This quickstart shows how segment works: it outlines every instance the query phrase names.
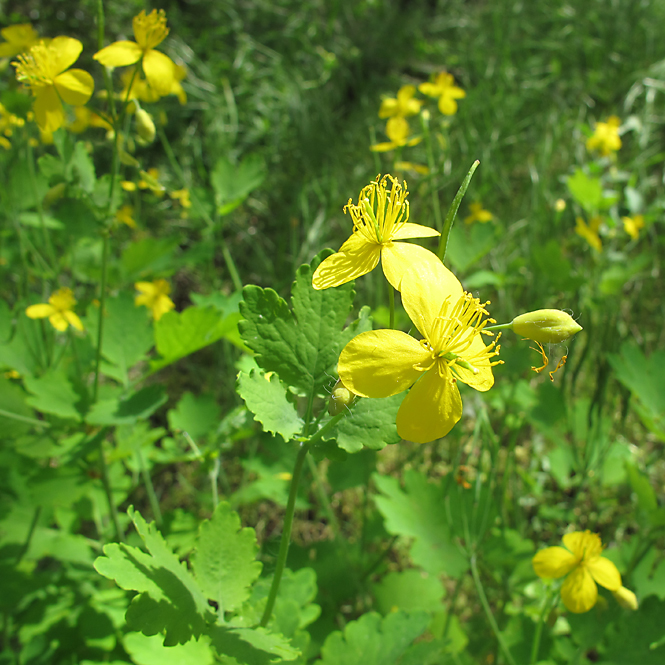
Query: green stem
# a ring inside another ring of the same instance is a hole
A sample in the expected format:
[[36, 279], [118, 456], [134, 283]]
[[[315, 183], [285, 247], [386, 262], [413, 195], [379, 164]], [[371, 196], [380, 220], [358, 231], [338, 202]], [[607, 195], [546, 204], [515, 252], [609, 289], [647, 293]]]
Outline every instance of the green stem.
[[140, 468], [148, 496], [149, 501], [157, 526], [161, 527], [163, 521], [160, 507], [148, 469], [147, 469], [143, 455], [140, 449], [135, 452], [137, 453]]
[[27, 159], [31, 186], [35, 200], [37, 211], [42, 233], [44, 245], [50, 262], [49, 271], [55, 276], [57, 273], [56, 269], [57, 261], [46, 225], [42, 205], [42, 201], [37, 188], [36, 177], [36, 172], [32, 147], [28, 140], [27, 147]]
[[509, 323], [492, 325], [493, 326], [484, 326], [486, 327], [482, 330], [491, 331], [510, 329], [512, 330], [512, 322]]
[[100, 294], [99, 312], [98, 319], [97, 342], [93, 390], [93, 403], [97, 402], [103, 337], [105, 314], [104, 316], [106, 293], [107, 270], [108, 264], [109, 240], [109, 232], [107, 228], [102, 232], [103, 242]]
[[270, 620], [276, 599], [287, 558], [295, 509], [298, 487], [304, 463], [310, 447], [311, 442], [301, 442], [294, 466], [284, 520], [283, 530], [274, 573], [265, 609], [259, 626], [265, 627]]
[[442, 218], [440, 204], [437, 187], [435, 185], [434, 178], [436, 171], [436, 167], [433, 149], [432, 138], [429, 125], [429, 113], [422, 112], [420, 116], [425, 140], [428, 166], [430, 174], [430, 189], [433, 213], [434, 213], [435, 227], [440, 232], [442, 228]]
[[102, 478], [102, 482], [109, 505], [109, 509], [114, 526], [117, 541], [120, 542], [124, 541], [125, 536], [120, 522], [118, 513], [113, 499], [108, 470], [105, 458], [104, 447], [104, 437], [105, 433], [103, 429], [99, 441], [99, 448], [98, 448], [100, 463], [100, 469]]
[[442, 262], [445, 258], [451, 228], [462, 200], [467, 190], [473, 175], [480, 163], [477, 159], [470, 168], [451, 205], [446, 216], [441, 233], [439, 248], [437, 254]]
[[478, 571], [476, 561], [475, 553], [470, 556], [470, 563], [472, 575], [477, 592], [487, 619], [501, 649], [510, 665], [516, 665], [515, 661], [500, 631], [493, 614], [483, 588]]
[[552, 589], [549, 589], [537, 624], [532, 645], [530, 660], [530, 665], [535, 665], [537, 662], [543, 626], [551, 608], [552, 599], [556, 597], [556, 594], [552, 593]]
[[[181, 186], [187, 187], [187, 184], [184, 173], [179, 163], [162, 127], [157, 127], [157, 132], [169, 162], [181, 181]], [[221, 251], [236, 292], [242, 289], [242, 282], [227, 245], [223, 237], [221, 239]], [[192, 203], [196, 205], [199, 212], [211, 229], [214, 229], [215, 224], [199, 200], [194, 191], [190, 187], [190, 197]]]
[[38, 420], [17, 414], [10, 412], [0, 408], [0, 416], [6, 417], [38, 427], [47, 428], [51, 427], [50, 423], [44, 421]]
[[15, 563], [15, 565], [18, 565], [25, 555], [29, 549], [41, 512], [42, 508], [41, 506], [36, 506], [26, 539], [17, 556]]
[[394, 289], [392, 285], [388, 285], [389, 293], [389, 325], [390, 329], [394, 329], [395, 317], [395, 302]]

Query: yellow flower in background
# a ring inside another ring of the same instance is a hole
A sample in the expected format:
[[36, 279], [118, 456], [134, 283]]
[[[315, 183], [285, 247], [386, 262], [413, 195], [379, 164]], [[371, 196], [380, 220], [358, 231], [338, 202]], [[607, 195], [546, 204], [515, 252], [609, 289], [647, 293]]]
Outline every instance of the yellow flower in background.
[[158, 279], [151, 282], [139, 282], [135, 283], [135, 288], [141, 293], [135, 297], [135, 306], [145, 306], [149, 309], [154, 320], [157, 321], [167, 312], [175, 308], [175, 303], [167, 296], [170, 292], [170, 284], [164, 279]]
[[643, 215], [636, 215], [632, 217], [626, 216], [621, 218], [623, 223], [624, 229], [633, 240], [637, 240], [639, 236], [640, 229], [644, 228], [644, 219]]
[[566, 202], [564, 199], [560, 198], [555, 201], [554, 208], [557, 213], [559, 213], [563, 212], [566, 208]]
[[411, 85], [404, 85], [398, 92], [396, 98], [383, 98], [379, 112], [379, 118], [408, 117], [416, 114], [419, 112], [423, 102], [414, 98], [416, 90], [415, 86]]
[[63, 287], [51, 294], [47, 303], [33, 305], [26, 308], [26, 314], [29, 318], [36, 319], [48, 317], [51, 324], [57, 331], [65, 331], [70, 325], [80, 331], [84, 329], [80, 318], [72, 311], [76, 301], [71, 290], [67, 287]]
[[166, 19], [164, 10], [153, 10], [148, 16], [143, 9], [133, 20], [133, 29], [136, 42], [126, 41], [118, 41], [104, 48], [92, 57], [103, 65], [113, 67], [128, 66], [141, 61], [144, 74], [149, 84], [159, 96], [168, 94], [173, 86], [175, 63], [166, 55], [154, 49], [168, 36], [169, 30], [166, 26]]
[[491, 221], [493, 217], [492, 213], [484, 209], [481, 203], [472, 203], [469, 205], [470, 213], [464, 220], [465, 224], [470, 224], [477, 221], [477, 222], [484, 223]]
[[465, 91], [454, 84], [454, 78], [452, 74], [445, 72], [441, 72], [435, 78], [433, 82], [426, 82], [419, 85], [420, 92], [431, 97], [438, 97], [438, 107], [441, 113], [448, 116], [453, 115], [457, 112], [458, 108], [456, 100], [466, 97]]
[[563, 543], [565, 547], [555, 546], [540, 551], [533, 557], [532, 564], [537, 575], [544, 579], [556, 579], [566, 576], [561, 591], [561, 596], [564, 604], [569, 611], [576, 613], [584, 613], [591, 609], [596, 603], [598, 595], [597, 583], [613, 592], [619, 591], [622, 586], [620, 574], [614, 563], [601, 555], [603, 549], [600, 536], [587, 530], [583, 532], [573, 532], [563, 536]]
[[456, 277], [438, 260], [434, 262], [414, 263], [412, 268], [404, 274], [401, 284], [401, 297], [404, 308], [423, 338], [419, 340], [399, 330], [381, 330], [365, 332], [353, 338], [342, 351], [338, 365], [339, 378], [349, 390], [363, 397], [380, 398], [395, 395], [413, 386], [400, 406], [396, 421], [398, 434], [404, 439], [424, 443], [445, 436], [460, 419], [462, 414], [462, 402], [456, 382], [460, 381], [480, 391], [488, 391], [494, 383], [492, 368], [497, 362], [490, 359], [500, 351], [494, 340], [487, 347], [483, 339], [483, 328], [492, 319], [482, 319], [488, 314], [484, 304], [464, 291]]
[[117, 222], [124, 224], [133, 229], [137, 227], [136, 221], [133, 218], [134, 210], [133, 206], [129, 205], [123, 205], [116, 211], [115, 218]]
[[399, 161], [395, 162], [394, 166], [397, 171], [411, 171], [421, 175], [428, 175], [430, 172], [429, 167], [425, 165], [410, 162], [406, 161]]
[[75, 107], [85, 105], [94, 91], [94, 82], [90, 74], [80, 69], [68, 69], [78, 58], [82, 49], [81, 41], [60, 35], [47, 43], [43, 41], [31, 47], [26, 54], [19, 55], [14, 63], [17, 79], [30, 88], [35, 98], [33, 107], [37, 124], [44, 133], [52, 133], [65, 124], [65, 114], [62, 101]]
[[159, 170], [156, 168], [151, 168], [146, 171], [140, 171], [140, 178], [137, 184], [131, 181], [121, 181], [121, 185], [122, 189], [129, 192], [136, 191], [137, 187], [140, 189], [150, 189], [153, 194], [159, 197], [163, 195], [166, 190], [166, 188], [158, 182], [160, 174]]
[[7, 109], [0, 102], [0, 146], [6, 149], [11, 149], [11, 142], [8, 140], [13, 134], [14, 128], [23, 126], [25, 122], [23, 119], [7, 111]]
[[420, 136], [409, 139], [410, 127], [407, 120], [401, 116], [396, 116], [389, 119], [386, 126], [386, 133], [390, 141], [376, 144], [370, 146], [370, 150], [377, 152], [384, 152], [405, 146], [412, 146], [417, 144], [423, 139]]
[[81, 133], [90, 127], [104, 128], [108, 131], [112, 131], [112, 125], [105, 119], [84, 106], [74, 107], [74, 120], [67, 123], [66, 128], [73, 133]]
[[9, 26], [0, 30], [0, 33], [6, 41], [0, 44], [0, 57], [12, 57], [24, 52], [39, 42], [40, 38], [30, 23]]
[[408, 193], [406, 183], [401, 184], [390, 174], [373, 181], [361, 191], [356, 206], [349, 200], [343, 211], [351, 214], [354, 226], [352, 235], [342, 246], [338, 252], [327, 258], [317, 267], [312, 280], [313, 287], [318, 290], [341, 285], [370, 272], [381, 260], [385, 277], [395, 289], [400, 290], [400, 284], [403, 274], [414, 264], [439, 263], [439, 259], [431, 252], [417, 245], [397, 241], [415, 238], [439, 236], [439, 232], [433, 229], [408, 222], [409, 212]]
[[149, 84], [147, 80], [133, 70], [126, 70], [121, 76], [123, 87], [122, 91], [117, 95], [120, 100], [126, 100], [137, 99], [146, 103], [153, 103], [159, 100], [161, 96], [172, 95], [177, 96], [180, 103], [185, 104], [187, 100], [187, 96], [182, 86], [181, 82], [186, 77], [187, 69], [182, 65], [174, 64], [173, 77], [172, 85], [168, 91], [160, 93]]
[[180, 216], [184, 219], [188, 217], [187, 212], [192, 206], [191, 202], [189, 189], [183, 187], [183, 189], [171, 191], [169, 194], [172, 200], [176, 200], [179, 202], [183, 209]]
[[591, 247], [600, 252], [602, 249], [602, 243], [598, 233], [598, 231], [602, 222], [602, 217], [597, 215], [590, 218], [588, 226], [581, 217], [576, 217], [576, 226], [575, 230], [576, 234], [585, 239]]
[[616, 116], [610, 116], [606, 122], [597, 122], [592, 136], [586, 142], [587, 149], [591, 151], [597, 151], [603, 156], [607, 156], [621, 148], [622, 144], [619, 134], [619, 128], [621, 124], [621, 120]]

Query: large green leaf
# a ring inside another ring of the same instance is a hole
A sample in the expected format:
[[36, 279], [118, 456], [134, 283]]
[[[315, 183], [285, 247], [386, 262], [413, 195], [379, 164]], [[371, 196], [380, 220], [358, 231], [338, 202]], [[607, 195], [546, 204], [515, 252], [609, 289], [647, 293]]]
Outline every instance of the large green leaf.
[[169, 424], [172, 430], [180, 430], [185, 431], [195, 440], [205, 436], [216, 429], [221, 418], [221, 410], [213, 395], [205, 394], [196, 396], [189, 392], [185, 392], [175, 408], [168, 411], [167, 416]]
[[238, 319], [233, 315], [223, 317], [214, 307], [191, 307], [180, 313], [172, 311], [165, 314], [155, 323], [155, 339], [157, 350], [162, 357], [151, 362], [151, 370], [156, 371], [217, 341], [234, 330]]
[[250, 596], [250, 588], [260, 574], [262, 566], [256, 559], [258, 547], [254, 530], [250, 528], [241, 529], [238, 514], [231, 510], [229, 503], [219, 503], [211, 519], [203, 522], [199, 529], [198, 547], [192, 559], [192, 565], [198, 584], [207, 598], [216, 602], [219, 608], [225, 612], [236, 611]]
[[235, 659], [230, 661], [223, 658], [222, 662], [229, 665], [265, 665], [293, 660], [298, 657], [299, 652], [291, 646], [286, 638], [278, 634], [269, 632], [265, 629], [260, 627], [254, 628], [224, 628], [216, 626], [209, 632], [213, 646], [221, 656], [229, 656]]
[[147, 418], [166, 402], [167, 396], [163, 386], [154, 383], [122, 399], [116, 399], [102, 400], [93, 405], [86, 417], [86, 422], [93, 425], [116, 425], [131, 424]]
[[589, 213], [593, 213], [599, 209], [603, 201], [603, 193], [602, 184], [600, 178], [589, 176], [581, 169], [577, 169], [573, 175], [566, 178], [566, 183], [569, 190], [574, 199]]
[[248, 375], [241, 371], [238, 376], [237, 389], [239, 394], [244, 400], [249, 410], [255, 414], [255, 419], [263, 425], [264, 430], [281, 435], [285, 441], [289, 441], [297, 434], [301, 432], [304, 424], [292, 403], [288, 401], [286, 389], [275, 373], [268, 377], [259, 370], [251, 370]]
[[410, 612], [396, 611], [383, 618], [374, 612], [365, 614], [356, 621], [348, 622], [343, 632], [333, 632], [327, 638], [322, 649], [322, 658], [319, 662], [324, 665], [397, 665], [413, 641], [423, 633], [427, 627], [430, 617], [426, 612]]
[[374, 499], [379, 510], [384, 517], [386, 530], [392, 534], [415, 539], [410, 552], [413, 561], [431, 575], [445, 574], [450, 577], [456, 578], [463, 574], [467, 568], [467, 560], [459, 546], [453, 541], [452, 524], [448, 519], [444, 505], [445, 498], [441, 486], [429, 482], [424, 475], [414, 471], [407, 471], [404, 476], [405, 490], [401, 489], [397, 478], [375, 474], [373, 478], [381, 494]]
[[330, 254], [330, 250], [326, 250], [313, 259], [311, 265], [303, 265], [298, 269], [292, 293], [293, 312], [286, 303], [273, 289], [265, 289], [252, 285], [245, 287], [240, 308], [243, 318], [238, 325], [244, 341], [256, 354], [256, 363], [266, 371], [275, 371], [282, 381], [306, 395], [321, 391], [324, 383], [329, 382], [342, 348], [350, 338], [372, 327], [366, 312], [361, 312], [361, 317], [342, 332], [343, 327], [351, 309], [354, 295], [352, 283], [324, 290], [316, 290], [311, 286], [312, 274], [321, 261]]
[[226, 215], [242, 203], [251, 192], [262, 184], [266, 175], [264, 159], [257, 154], [250, 154], [245, 156], [239, 165], [232, 164], [227, 157], [223, 156], [219, 158], [211, 174], [211, 183], [215, 192], [215, 201], [220, 215]]
[[25, 387], [33, 396], [26, 398], [26, 403], [39, 411], [60, 417], [80, 421], [81, 415], [76, 406], [80, 399], [63, 371], [52, 371], [37, 378], [28, 376], [24, 378]]
[[206, 629], [207, 624], [214, 621], [214, 616], [205, 596], [184, 563], [180, 562], [152, 523], [148, 525], [138, 512], [130, 508], [128, 512], [149, 554], [123, 543], [112, 543], [104, 547], [104, 555], [95, 560], [95, 568], [101, 574], [115, 581], [122, 588], [139, 592], [128, 609], [126, 619], [131, 629], [140, 631], [147, 635], [153, 635], [165, 630], [165, 645], [185, 644], [193, 637], [198, 638]]

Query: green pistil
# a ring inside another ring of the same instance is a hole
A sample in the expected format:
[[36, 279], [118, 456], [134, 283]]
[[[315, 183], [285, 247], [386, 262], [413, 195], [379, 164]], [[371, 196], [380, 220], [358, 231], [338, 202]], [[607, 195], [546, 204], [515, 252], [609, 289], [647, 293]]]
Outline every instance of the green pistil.
[[377, 239], [379, 243], [383, 242], [382, 234], [381, 233], [378, 222], [368, 199], [363, 199], [362, 202], [363, 209], [372, 222], [374, 227]]
[[458, 355], [453, 352], [448, 352], [444, 353], [440, 353], [440, 357], [448, 361], [455, 361], [455, 364], [461, 367], [473, 372], [474, 376], [478, 374], [479, 370], [473, 366], [468, 362], [462, 359]]

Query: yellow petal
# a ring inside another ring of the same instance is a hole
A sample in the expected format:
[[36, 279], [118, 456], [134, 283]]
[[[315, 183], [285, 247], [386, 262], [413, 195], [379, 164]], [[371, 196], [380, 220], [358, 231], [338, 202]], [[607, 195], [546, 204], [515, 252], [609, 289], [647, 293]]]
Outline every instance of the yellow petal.
[[50, 316], [57, 311], [52, 305], [48, 304], [38, 304], [30, 306], [26, 309], [26, 314], [29, 318], [33, 319], [44, 318]]
[[390, 117], [395, 114], [398, 108], [398, 104], [397, 99], [393, 98], [387, 98], [383, 99], [379, 112], [379, 118], [386, 118]]
[[165, 95], [169, 94], [174, 82], [175, 63], [166, 55], [156, 50], [150, 50], [144, 56], [142, 65], [143, 70], [151, 88], [161, 95]]
[[60, 74], [54, 81], [55, 86], [63, 101], [73, 106], [82, 106], [86, 104], [94, 90], [94, 80], [90, 74], [80, 69], [73, 69]]
[[313, 288], [319, 290], [341, 285], [368, 273], [376, 267], [381, 257], [381, 245], [373, 243], [369, 243], [361, 234], [355, 233], [342, 246], [339, 252], [328, 257], [317, 267], [312, 280]]
[[49, 53], [53, 55], [54, 61], [48, 64], [55, 76], [64, 71], [72, 65], [78, 58], [83, 48], [82, 43], [78, 40], [73, 38], [62, 36], [54, 38], [50, 43]]
[[462, 359], [470, 363], [478, 372], [476, 373], [457, 364], [454, 365], [454, 374], [461, 381], [467, 385], [479, 391], [484, 392], [489, 390], [494, 385], [494, 380], [490, 358], [487, 357], [485, 343], [481, 334], [470, 330], [473, 338], [469, 347], [462, 355]]
[[584, 613], [591, 609], [596, 603], [598, 594], [597, 587], [589, 572], [585, 566], [579, 566], [572, 571], [566, 578], [561, 589], [561, 594], [564, 604], [568, 610], [574, 613]]
[[33, 108], [36, 121], [42, 131], [47, 132], [53, 132], [65, 124], [65, 116], [62, 104], [54, 86], [45, 86], [37, 89]]
[[401, 290], [401, 286], [404, 275], [416, 265], [423, 269], [429, 265], [432, 270], [437, 270], [437, 264], [442, 266], [441, 262], [435, 254], [424, 248], [418, 245], [408, 243], [398, 242], [384, 245], [381, 250], [381, 256], [384, 273], [389, 283], [397, 290]]
[[439, 368], [435, 365], [420, 378], [407, 395], [399, 409], [396, 420], [398, 434], [404, 439], [419, 443], [425, 443], [445, 436], [461, 418], [462, 412], [462, 403], [458, 388], [446, 370], [442, 377], [439, 373]]
[[424, 94], [428, 96], [434, 97], [438, 97], [441, 93], [441, 88], [435, 84], [430, 82], [424, 82], [418, 86], [419, 91]]
[[152, 317], [157, 321], [166, 313], [171, 310], [175, 308], [175, 305], [168, 296], [164, 295], [160, 295], [154, 302], [151, 307]]
[[457, 111], [458, 106], [454, 99], [446, 95], [443, 95], [439, 98], [438, 107], [441, 113], [445, 115], [454, 115]]
[[574, 555], [580, 559], [583, 557], [587, 560], [600, 555], [602, 551], [602, 543], [599, 535], [587, 530], [583, 532], [574, 532], [563, 535], [563, 542], [566, 548], [571, 551]]
[[93, 58], [103, 65], [112, 67], [127, 66], [136, 63], [142, 57], [143, 53], [142, 49], [136, 42], [126, 41], [118, 41], [106, 47], [95, 54]]
[[72, 326], [82, 332], [84, 329], [83, 325], [80, 319], [74, 312], [70, 311], [65, 311], [61, 314], [66, 320]]
[[426, 338], [433, 327], [434, 319], [439, 316], [444, 302], [448, 297], [453, 305], [463, 294], [462, 284], [441, 262], [434, 254], [435, 261], [428, 259], [413, 264], [409, 271], [405, 273], [400, 286], [403, 305], [407, 313], [422, 335]]
[[587, 561], [586, 565], [595, 582], [611, 591], [616, 591], [622, 587], [621, 575], [613, 562], [604, 557], [596, 557]]
[[346, 387], [356, 394], [366, 397], [378, 398], [391, 396], [402, 392], [414, 383], [423, 372], [415, 368], [419, 363], [427, 363], [430, 355], [417, 340], [403, 332], [394, 330], [380, 330], [362, 333], [351, 340], [342, 351], [339, 358], [338, 371], [340, 378]]
[[538, 552], [532, 559], [532, 565], [536, 574], [541, 578], [546, 579], [557, 579], [567, 574], [578, 564], [578, 560], [573, 554], [563, 547], [556, 546], [547, 548]]
[[69, 324], [66, 318], [62, 312], [56, 312], [49, 317], [49, 321], [54, 328], [59, 331], [62, 332], [66, 330]]
[[[432, 228], [417, 224], [407, 222], [400, 227], [392, 235], [392, 240], [402, 240], [415, 238], [440, 236], [439, 232]], [[412, 167], [412, 164], [404, 162], [403, 164], [407, 164]]]

